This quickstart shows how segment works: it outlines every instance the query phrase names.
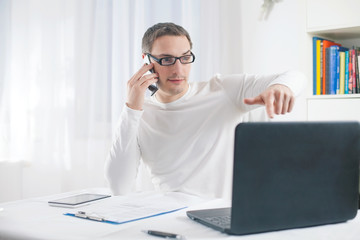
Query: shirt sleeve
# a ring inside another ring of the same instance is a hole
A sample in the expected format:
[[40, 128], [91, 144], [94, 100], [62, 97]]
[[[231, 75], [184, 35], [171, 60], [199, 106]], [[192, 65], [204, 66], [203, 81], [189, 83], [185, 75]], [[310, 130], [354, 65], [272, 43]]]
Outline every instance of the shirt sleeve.
[[105, 166], [105, 176], [114, 195], [120, 195], [128, 193], [133, 189], [135, 182], [139, 164], [141, 154], [137, 139], [138, 129], [143, 112], [144, 111], [137, 111], [125, 106], [121, 114], [119, 123], [110, 152], [107, 158]]
[[304, 74], [300, 72], [296, 71], [288, 71], [280, 74], [264, 75], [236, 74], [223, 76], [219, 75], [215, 76], [221, 83], [225, 91], [232, 102], [242, 111], [246, 112], [255, 109], [261, 105], [248, 105], [244, 103], [244, 98], [250, 98], [255, 97], [259, 95], [270, 86], [276, 84], [281, 84], [286, 86], [290, 88], [294, 95], [297, 96], [303, 91], [306, 85], [306, 78]]

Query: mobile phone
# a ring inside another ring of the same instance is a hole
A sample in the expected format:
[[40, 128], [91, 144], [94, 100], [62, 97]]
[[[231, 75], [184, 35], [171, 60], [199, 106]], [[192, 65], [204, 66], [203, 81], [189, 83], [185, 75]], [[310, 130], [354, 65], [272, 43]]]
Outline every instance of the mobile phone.
[[52, 201], [47, 201], [50, 206], [62, 207], [73, 208], [82, 206], [87, 205], [97, 200], [104, 199], [112, 196], [108, 195], [96, 194], [86, 193], [76, 195], [72, 196], [54, 200]]
[[[157, 85], [155, 84], [153, 84], [148, 87], [148, 88], [151, 92], [151, 96], [153, 96], [158, 89]], [[150, 65], [150, 56], [148, 55], [147, 54], [144, 58], [144, 63], [148, 65], [149, 63]], [[153, 68], [148, 71], [151, 73], [155, 73], [154, 69]]]

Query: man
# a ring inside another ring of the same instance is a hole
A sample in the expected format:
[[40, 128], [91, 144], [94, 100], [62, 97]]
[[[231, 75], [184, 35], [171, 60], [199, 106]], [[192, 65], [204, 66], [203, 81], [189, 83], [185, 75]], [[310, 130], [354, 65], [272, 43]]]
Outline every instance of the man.
[[[127, 100], [120, 117], [120, 124], [115, 136], [115, 140], [106, 164], [106, 175], [114, 194], [125, 194], [132, 190], [134, 186], [140, 159], [144, 162], [149, 172], [155, 188], [162, 191], [179, 191], [201, 196], [214, 197], [229, 197], [231, 193], [233, 157], [234, 130], [244, 114], [260, 105], [265, 105], [266, 111], [269, 117], [273, 118], [275, 114], [284, 114], [291, 111], [294, 105], [294, 94], [298, 94], [304, 86], [305, 76], [296, 72], [287, 72], [282, 74], [263, 76], [241, 74], [226, 76], [217, 75], [209, 81], [189, 83], [189, 75], [192, 63], [195, 59], [195, 55], [191, 52], [192, 44], [190, 37], [186, 30], [179, 26], [172, 23], [159, 23], [148, 29], [144, 35], [142, 45], [142, 57], [151, 59], [150, 65], [143, 65], [140, 69], [128, 82], [128, 91]], [[152, 97], [145, 99], [147, 88], [156, 82], [159, 89]], [[153, 68], [155, 72], [147, 75], [145, 73]]]

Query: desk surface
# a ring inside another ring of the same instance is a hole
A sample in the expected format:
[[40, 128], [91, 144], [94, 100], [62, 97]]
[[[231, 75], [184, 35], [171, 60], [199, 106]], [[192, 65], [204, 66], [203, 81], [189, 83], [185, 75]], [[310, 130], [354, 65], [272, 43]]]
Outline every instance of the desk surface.
[[[4, 208], [0, 213], [0, 239], [44, 239], [48, 240], [55, 239], [150, 239], [162, 239], [156, 237], [150, 236], [140, 231], [146, 229], [151, 229], [176, 233], [184, 235], [188, 240], [195, 239], [238, 239], [261, 240], [275, 239], [279, 240], [313, 239], [319, 240], [323, 239], [330, 240], [351, 240], [360, 239], [360, 215], [358, 214], [356, 218], [345, 223], [335, 224], [306, 228], [280, 231], [242, 236], [230, 236], [211, 229], [189, 219], [186, 215], [186, 211], [193, 209], [224, 207], [230, 206], [229, 202], [221, 199], [213, 200], [201, 203], [180, 211], [134, 222], [119, 225], [115, 225], [104, 223], [85, 220], [62, 215], [69, 210], [67, 209], [48, 206], [47, 201], [60, 197], [72, 195], [76, 192], [71, 193], [48, 197], [24, 200], [0, 204], [0, 208]], [[106, 193], [103, 191], [93, 190], [88, 192]]]

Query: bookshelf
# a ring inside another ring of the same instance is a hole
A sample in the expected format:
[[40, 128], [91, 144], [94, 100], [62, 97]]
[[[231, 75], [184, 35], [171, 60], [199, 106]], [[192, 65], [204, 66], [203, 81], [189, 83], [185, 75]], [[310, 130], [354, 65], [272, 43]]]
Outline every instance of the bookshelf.
[[[312, 62], [312, 37], [315, 36], [331, 40], [340, 43], [344, 46], [349, 48], [354, 45], [360, 47], [360, 19], [359, 14], [360, 4], [360, 0], [344, 0], [340, 1], [336, 0], [307, 0], [307, 31], [311, 44], [309, 59], [311, 59], [311, 63], [309, 66], [313, 71]], [[323, 120], [355, 120], [360, 121], [360, 94], [323, 95], [312, 95], [313, 79], [311, 74], [309, 85], [311, 90], [307, 99], [307, 119], [312, 121]]]

